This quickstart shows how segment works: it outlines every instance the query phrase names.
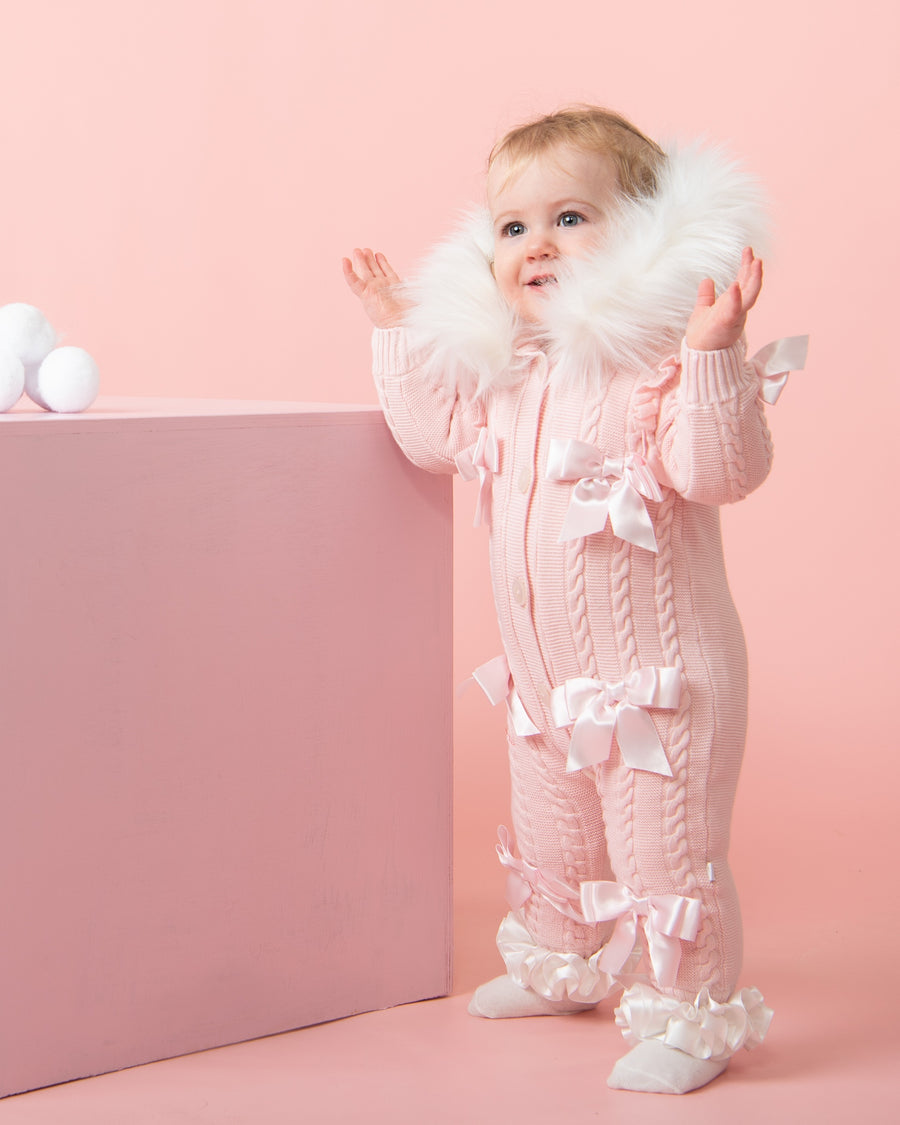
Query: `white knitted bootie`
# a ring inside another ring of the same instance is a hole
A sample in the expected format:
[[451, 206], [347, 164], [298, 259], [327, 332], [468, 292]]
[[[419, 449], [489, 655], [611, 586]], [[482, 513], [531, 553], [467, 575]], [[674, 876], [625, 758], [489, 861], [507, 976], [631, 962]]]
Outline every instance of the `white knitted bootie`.
[[567, 998], [558, 1000], [548, 999], [527, 988], [518, 985], [507, 974], [493, 979], [477, 988], [467, 1009], [471, 1015], [494, 1019], [515, 1018], [538, 1016], [568, 1015], [593, 1009], [596, 1003], [574, 1001]]

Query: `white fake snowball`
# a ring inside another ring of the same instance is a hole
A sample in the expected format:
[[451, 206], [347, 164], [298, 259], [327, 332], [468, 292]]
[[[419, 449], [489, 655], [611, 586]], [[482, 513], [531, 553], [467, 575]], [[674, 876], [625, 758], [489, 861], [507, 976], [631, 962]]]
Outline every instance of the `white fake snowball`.
[[33, 401], [47, 410], [62, 413], [76, 413], [87, 409], [96, 399], [99, 389], [99, 371], [93, 358], [83, 349], [71, 345], [54, 349], [37, 368], [26, 368], [25, 377], [26, 391]]
[[0, 412], [8, 411], [19, 399], [23, 393], [25, 382], [25, 371], [23, 363], [15, 354], [0, 345]]
[[25, 366], [41, 363], [55, 345], [57, 340], [56, 333], [43, 313], [37, 307], [23, 303], [12, 303], [0, 307], [0, 344], [17, 355]]

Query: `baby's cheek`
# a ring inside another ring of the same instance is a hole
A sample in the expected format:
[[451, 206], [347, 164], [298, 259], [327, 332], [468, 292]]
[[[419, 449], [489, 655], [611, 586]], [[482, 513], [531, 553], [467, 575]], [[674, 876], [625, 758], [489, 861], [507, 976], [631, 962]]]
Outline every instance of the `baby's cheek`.
[[593, 226], [585, 241], [585, 256], [593, 255], [603, 250], [608, 242], [609, 230], [608, 219], [602, 222]]

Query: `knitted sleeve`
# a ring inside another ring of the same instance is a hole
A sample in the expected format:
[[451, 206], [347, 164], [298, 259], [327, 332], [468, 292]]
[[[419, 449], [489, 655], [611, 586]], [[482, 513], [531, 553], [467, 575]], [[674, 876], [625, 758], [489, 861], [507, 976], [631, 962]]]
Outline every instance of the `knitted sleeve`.
[[682, 344], [681, 354], [663, 365], [659, 386], [659, 401], [653, 461], [659, 478], [688, 500], [711, 505], [719, 505], [740, 500], [760, 485], [770, 470], [772, 459], [772, 441], [766, 422], [757, 374], [746, 362], [744, 340], [730, 348], [717, 351], [695, 351]]
[[411, 354], [406, 329], [397, 328], [375, 329], [372, 338], [374, 379], [385, 418], [398, 444], [412, 462], [431, 472], [455, 472], [455, 456], [476, 442], [479, 428], [485, 425], [485, 412], [481, 405], [461, 398], [458, 393], [427, 379]]

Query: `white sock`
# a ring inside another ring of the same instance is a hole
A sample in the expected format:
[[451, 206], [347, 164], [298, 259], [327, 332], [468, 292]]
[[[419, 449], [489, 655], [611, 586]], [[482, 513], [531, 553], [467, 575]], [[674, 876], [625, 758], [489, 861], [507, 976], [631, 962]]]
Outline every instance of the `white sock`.
[[487, 1018], [518, 1018], [530, 1016], [563, 1015], [590, 1010], [597, 1005], [593, 1003], [584, 1003], [567, 999], [557, 1001], [546, 999], [529, 989], [520, 987], [509, 976], [505, 975], [493, 979], [477, 988], [468, 1007], [469, 1014]]
[[683, 1094], [708, 1084], [726, 1069], [729, 1060], [718, 1061], [698, 1059], [677, 1049], [666, 1045], [657, 1040], [650, 1039], [641, 1041], [616, 1063], [607, 1083], [610, 1088], [646, 1092]]

